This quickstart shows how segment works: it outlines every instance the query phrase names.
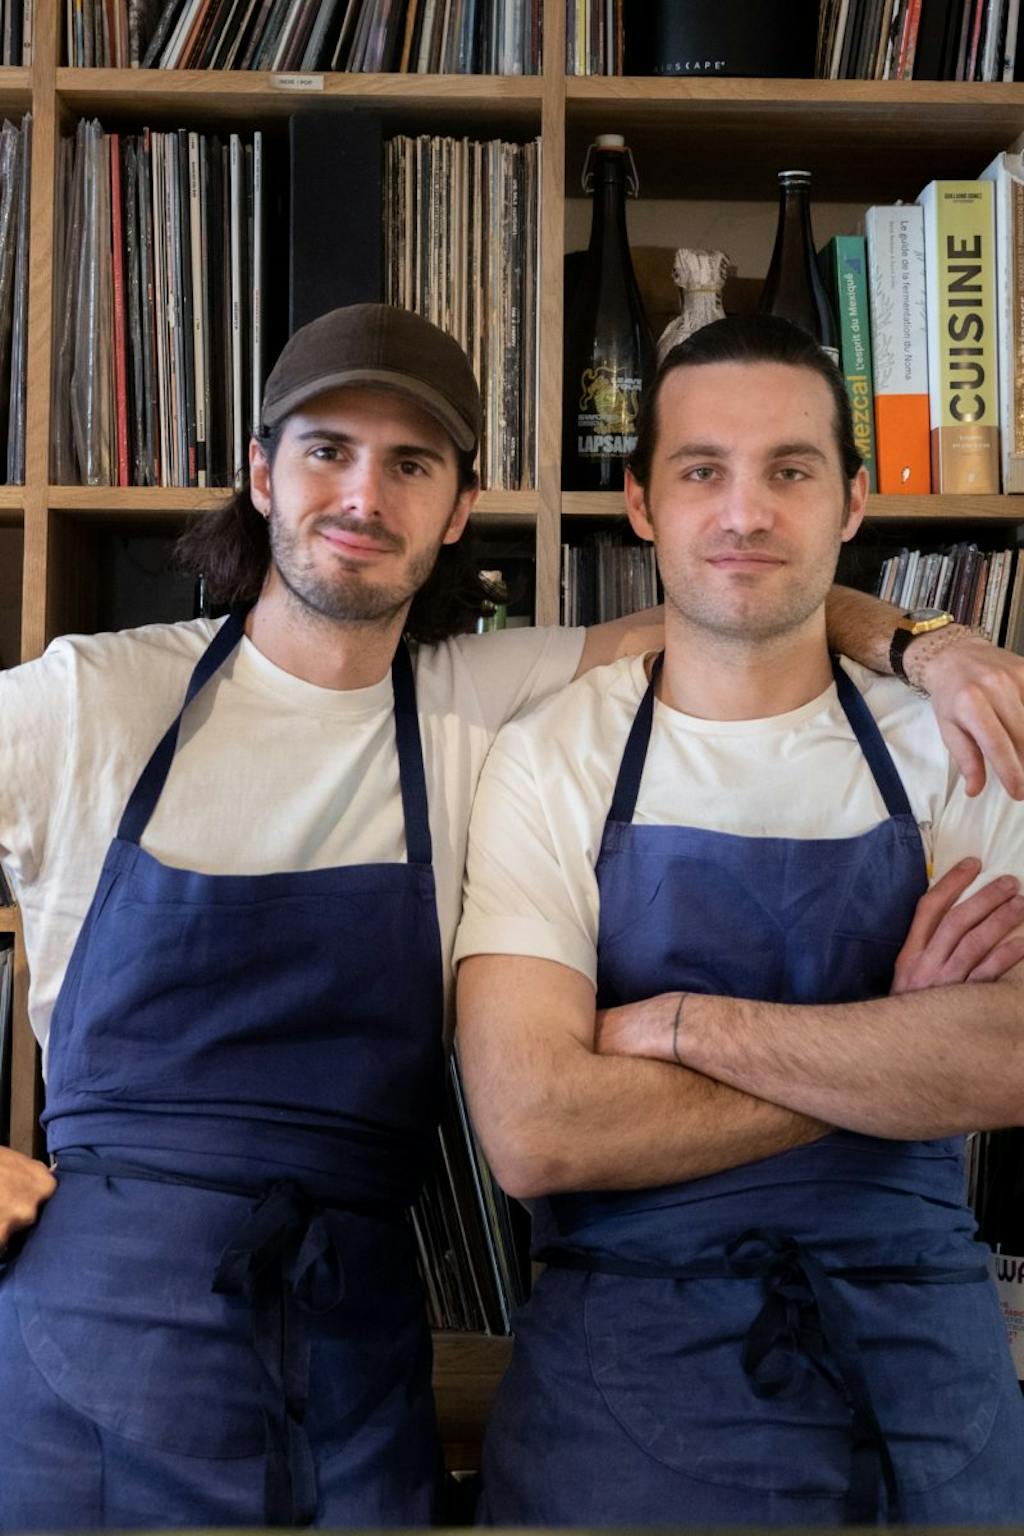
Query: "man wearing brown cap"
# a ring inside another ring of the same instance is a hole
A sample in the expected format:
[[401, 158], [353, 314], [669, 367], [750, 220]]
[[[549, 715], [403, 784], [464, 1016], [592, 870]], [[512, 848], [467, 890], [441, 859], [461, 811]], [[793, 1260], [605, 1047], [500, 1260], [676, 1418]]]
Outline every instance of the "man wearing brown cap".
[[[644, 624], [464, 637], [484, 591], [458, 544], [475, 500], [480, 396], [456, 343], [416, 316], [375, 305], [325, 315], [291, 339], [268, 381], [247, 491], [195, 527], [185, 554], [232, 616], [56, 642], [43, 658], [0, 679], [0, 715], [9, 734], [0, 777], [0, 852], [22, 906], [33, 981], [32, 1022], [48, 1049], [47, 1134], [60, 1185], [0, 1284], [0, 1526], [18, 1529], [239, 1524], [414, 1525], [431, 1519], [438, 1464], [427, 1336], [406, 1212], [429, 1162], [442, 1078], [446, 987], [472, 795], [490, 744], [503, 721], [589, 667], [649, 643]], [[865, 651], [865, 661], [888, 644], [892, 620], [882, 608]]]

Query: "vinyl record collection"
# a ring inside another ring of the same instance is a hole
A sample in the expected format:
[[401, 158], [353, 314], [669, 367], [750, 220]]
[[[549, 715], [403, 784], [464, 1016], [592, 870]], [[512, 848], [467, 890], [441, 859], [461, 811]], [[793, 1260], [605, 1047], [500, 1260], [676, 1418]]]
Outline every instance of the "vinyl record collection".
[[263, 242], [262, 135], [213, 137], [184, 130], [123, 135], [106, 133], [98, 122], [81, 122], [74, 139], [62, 141], [59, 160], [55, 250], [57, 307], [53, 383], [53, 471], [56, 483], [96, 485], [231, 486], [244, 470], [251, 427], [257, 417], [264, 373], [262, 341]]
[[566, 37], [566, 74], [571, 75], [618, 75], [623, 73], [624, 46], [622, 0], [567, 0]]
[[73, 67], [216, 68], [236, 70], [519, 74], [539, 72], [541, 0], [394, 0], [165, 0], [66, 0], [67, 60]]
[[411, 1213], [426, 1294], [430, 1324], [433, 1328], [478, 1331], [495, 1334], [510, 1333], [512, 1310], [526, 1298], [529, 1282], [525, 1213], [498, 1188], [484, 1158], [469, 1119], [455, 1056], [449, 1063], [445, 1109], [438, 1135], [438, 1164]]
[[940, 551], [928, 552], [903, 550], [883, 562], [875, 590], [877, 595], [905, 610], [922, 607], [934, 607], [949, 610], [958, 622], [979, 628], [986, 638], [1020, 653], [1024, 652], [1024, 622], [1021, 615], [1024, 602], [1024, 562], [1018, 549], [984, 553], [974, 543], [960, 543]]
[[481, 387], [484, 417], [479, 466], [483, 489], [528, 489], [536, 485], [538, 270], [540, 140], [521, 145], [423, 136], [390, 140], [385, 163], [385, 300], [416, 311], [452, 334], [466, 350]]
[[613, 530], [596, 530], [583, 545], [563, 544], [561, 550], [561, 623], [568, 625], [586, 625], [604, 622], [657, 604], [660, 600], [653, 545], [628, 542], [626, 536]]
[[18, 127], [5, 120], [0, 128], [0, 478], [6, 484], [23, 484], [25, 479], [25, 391], [27, 348], [27, 307], [29, 240], [29, 195], [31, 160], [31, 116], [26, 116]]
[[33, 47], [33, 0], [0, 0], [0, 66], [28, 67], [32, 63]]
[[[1024, 36], [1019, 21], [1021, 0], [821, 0], [818, 16], [816, 75], [824, 79], [916, 79], [988, 82], [1014, 80], [1024, 77], [1024, 58], [1018, 58], [1018, 47], [1024, 48]], [[624, 69], [623, 0], [567, 0], [566, 73], [572, 75], [621, 75]], [[630, 20], [645, 0], [635, 0], [634, 8], [626, 7], [625, 30], [630, 33]], [[653, 73], [677, 74], [671, 59]]]
[[915, 79], [972, 81], [1013, 81], [1017, 76], [1020, 0], [824, 0], [820, 11], [817, 69], [819, 78], [846, 79]]

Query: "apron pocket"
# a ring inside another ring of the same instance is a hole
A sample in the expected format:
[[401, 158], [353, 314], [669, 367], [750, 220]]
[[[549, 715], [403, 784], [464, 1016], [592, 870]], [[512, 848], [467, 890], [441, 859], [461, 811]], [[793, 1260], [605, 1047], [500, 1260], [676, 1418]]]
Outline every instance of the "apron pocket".
[[847, 1492], [850, 1446], [849, 1413], [840, 1395], [814, 1371], [800, 1372], [797, 1388], [786, 1396], [765, 1400], [755, 1395], [740, 1363], [744, 1337], [763, 1304], [759, 1283], [745, 1280], [639, 1280], [595, 1274], [589, 1277], [584, 1310], [592, 1378], [610, 1412], [630, 1438], [654, 1459], [694, 1479], [736, 1488], [840, 1498]]
[[211, 1281], [222, 1246], [238, 1223], [245, 1202], [178, 1186], [62, 1173], [59, 1186], [8, 1276], [25, 1346], [47, 1384], [65, 1403], [97, 1424], [140, 1444], [188, 1455], [227, 1459], [262, 1454], [266, 1447], [265, 1376], [252, 1347], [249, 1307], [211, 1292]]
[[[702, 1482], [787, 1495], [843, 1498], [849, 1490], [851, 1459], [850, 1411], [842, 1394], [797, 1351], [791, 1381], [776, 1397], [758, 1397], [742, 1366], [743, 1343], [766, 1297], [761, 1281], [743, 1279], [666, 1281], [592, 1274], [586, 1289], [585, 1322], [592, 1378], [609, 1411], [634, 1442], [654, 1459]], [[991, 1431], [999, 1401], [993, 1378], [998, 1365], [998, 1312], [989, 1306], [988, 1287], [980, 1284], [854, 1285], [836, 1281], [858, 1338], [879, 1341], [861, 1348], [874, 1408], [887, 1438], [902, 1488], [920, 1492], [955, 1475], [981, 1450]], [[899, 1339], [893, 1338], [893, 1320], [900, 1322]]]

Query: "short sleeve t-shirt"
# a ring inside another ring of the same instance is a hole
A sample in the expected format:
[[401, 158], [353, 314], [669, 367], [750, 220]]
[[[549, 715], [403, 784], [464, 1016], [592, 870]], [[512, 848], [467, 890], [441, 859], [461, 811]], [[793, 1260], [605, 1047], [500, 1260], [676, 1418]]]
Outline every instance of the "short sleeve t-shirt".
[[[596, 981], [599, 898], [595, 868], [626, 738], [647, 685], [643, 656], [594, 670], [499, 734], [482, 775], [472, 816], [463, 917], [456, 943], [455, 960], [477, 953], [518, 954], [557, 961]], [[720, 722], [694, 718], [658, 702], [634, 819], [639, 823], [688, 826], [748, 837], [835, 838], [859, 835], [886, 818], [885, 805], [832, 686], [797, 710], [769, 718]], [[982, 795], [969, 799], [944, 746], [930, 706], [897, 681], [843, 661], [879, 725], [909, 798], [935, 879], [969, 854], [984, 862], [979, 885], [1003, 873], [1024, 878], [1024, 806], [1010, 799], [990, 771]]]
[[[162, 862], [211, 874], [254, 874], [406, 859], [390, 675], [369, 688], [341, 691], [318, 687], [284, 672], [245, 639], [187, 711], [168, 780], [141, 843]], [[199, 620], [103, 635], [65, 637], [53, 643], [42, 658], [0, 675], [0, 856], [22, 910], [31, 981], [30, 1015], [36, 1036], [45, 1043], [54, 1002], [123, 807], [149, 755], [179, 709], [191, 672], [217, 627], [217, 621]], [[416, 651], [414, 658], [445, 974], [459, 913], [468, 821], [479, 774], [496, 733], [507, 719], [570, 682], [581, 656], [584, 631], [550, 628], [461, 637]]]

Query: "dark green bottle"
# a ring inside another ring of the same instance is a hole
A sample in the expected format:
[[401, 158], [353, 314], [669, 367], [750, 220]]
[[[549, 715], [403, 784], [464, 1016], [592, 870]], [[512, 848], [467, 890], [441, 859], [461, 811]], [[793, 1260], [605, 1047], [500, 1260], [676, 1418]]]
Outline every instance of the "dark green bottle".
[[815, 338], [837, 365], [839, 356], [838, 323], [818, 268], [811, 222], [810, 201], [811, 173], [799, 170], [779, 171], [779, 206], [776, 239], [769, 269], [758, 305], [759, 312], [780, 316], [800, 326]]

